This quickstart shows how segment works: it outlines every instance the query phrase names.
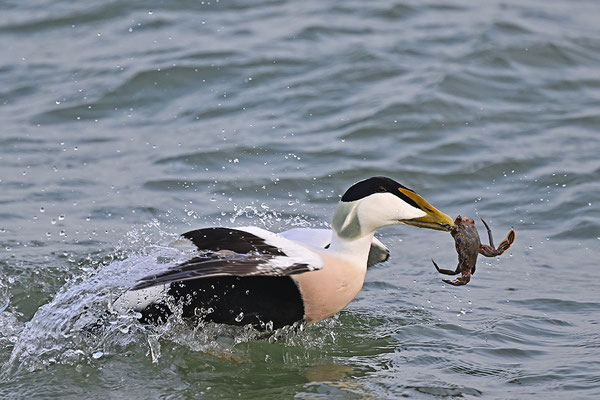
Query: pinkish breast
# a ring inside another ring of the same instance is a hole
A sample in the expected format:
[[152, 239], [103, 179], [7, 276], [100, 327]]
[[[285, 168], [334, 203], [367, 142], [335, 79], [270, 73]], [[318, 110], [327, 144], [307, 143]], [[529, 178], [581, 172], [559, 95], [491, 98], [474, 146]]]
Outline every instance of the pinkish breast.
[[366, 270], [366, 265], [363, 267], [357, 266], [347, 260], [341, 259], [323, 252], [319, 254], [322, 258], [324, 267], [322, 269], [293, 276], [298, 285], [304, 304], [304, 319], [309, 324], [314, 323], [334, 315], [340, 311], [353, 300], [361, 289], [364, 281]]

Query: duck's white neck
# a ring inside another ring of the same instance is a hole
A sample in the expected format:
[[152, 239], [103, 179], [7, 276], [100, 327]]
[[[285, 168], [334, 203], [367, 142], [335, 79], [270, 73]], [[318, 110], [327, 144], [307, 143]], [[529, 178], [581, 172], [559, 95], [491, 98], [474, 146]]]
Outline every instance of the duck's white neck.
[[354, 264], [361, 267], [366, 267], [369, 254], [374, 234], [374, 232], [365, 235], [351, 240], [340, 237], [334, 229], [332, 234], [331, 243], [327, 251], [348, 259]]
[[334, 213], [332, 223], [332, 230], [333, 232], [330, 246], [328, 250], [340, 257], [346, 258], [354, 264], [361, 267], [366, 267], [369, 253], [375, 230], [369, 227], [363, 226], [360, 221], [359, 215], [359, 202], [339, 202]]

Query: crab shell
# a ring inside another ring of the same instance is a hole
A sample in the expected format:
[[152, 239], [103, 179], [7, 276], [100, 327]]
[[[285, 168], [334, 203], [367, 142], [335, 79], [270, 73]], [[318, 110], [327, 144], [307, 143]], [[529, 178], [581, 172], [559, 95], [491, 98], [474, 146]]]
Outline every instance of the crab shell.
[[452, 226], [451, 231], [451, 235], [454, 237], [459, 231], [469, 229], [473, 229], [475, 222], [474, 220], [468, 217], [463, 217], [459, 214], [454, 221], [454, 226]]

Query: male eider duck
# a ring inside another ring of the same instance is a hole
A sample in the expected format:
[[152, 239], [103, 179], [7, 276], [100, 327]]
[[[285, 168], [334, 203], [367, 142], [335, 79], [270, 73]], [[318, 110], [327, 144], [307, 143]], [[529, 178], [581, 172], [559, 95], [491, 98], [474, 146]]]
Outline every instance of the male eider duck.
[[182, 317], [210, 322], [238, 325], [251, 324], [260, 329], [275, 329], [301, 321], [310, 324], [332, 316], [340, 311], [353, 300], [363, 286], [367, 265], [386, 260], [389, 252], [373, 235], [378, 228], [390, 225], [404, 224], [439, 230], [448, 230], [453, 223], [452, 219], [432, 206], [414, 191], [387, 177], [373, 177], [354, 184], [345, 192], [334, 213], [329, 238], [324, 237], [324, 230], [296, 229], [279, 234], [256, 227], [227, 228], [217, 227], [194, 230], [183, 234], [181, 238], [199, 250], [195, 257], [163, 272], [142, 278], [115, 302], [115, 309], [133, 309], [139, 312], [143, 323], [161, 323], [177, 309]]

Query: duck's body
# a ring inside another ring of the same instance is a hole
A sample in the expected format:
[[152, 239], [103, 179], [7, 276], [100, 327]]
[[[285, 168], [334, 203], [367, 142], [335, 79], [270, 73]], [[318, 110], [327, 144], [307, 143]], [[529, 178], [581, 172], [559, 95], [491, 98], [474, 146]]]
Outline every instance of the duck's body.
[[[140, 312], [144, 322], [155, 323], [163, 321], [174, 312], [180, 312], [183, 318], [201, 318], [206, 321], [236, 325], [252, 324], [258, 327], [268, 326], [270, 321], [275, 329], [302, 320], [311, 323], [332, 316], [347, 305], [362, 288], [367, 267], [364, 257], [350, 256], [289, 239], [257, 227], [207, 228], [184, 233], [177, 246], [192, 245], [202, 250], [206, 257], [197, 257], [163, 274], [145, 278], [119, 299], [116, 308], [133, 308]], [[204, 263], [212, 264], [223, 262], [220, 272], [210, 271]], [[233, 269], [238, 269], [237, 276], [226, 274], [234, 273]], [[372, 243], [367, 243], [367, 257]], [[148, 286], [160, 281], [167, 283]], [[262, 272], [259, 263], [263, 263]], [[227, 268], [233, 271], [223, 272]]]
[[199, 251], [198, 256], [162, 273], [143, 278], [117, 301], [117, 308], [132, 308], [142, 313], [142, 321], [157, 323], [177, 311], [182, 317], [235, 325], [251, 324], [260, 328], [276, 328], [302, 321], [310, 324], [334, 315], [345, 307], [361, 290], [368, 265], [388, 259], [388, 251], [374, 236], [375, 230], [382, 226], [402, 223], [446, 231], [453, 221], [430, 205], [418, 195], [389, 178], [375, 177], [355, 184], [344, 195], [334, 214], [331, 233], [313, 229], [305, 230], [296, 229], [278, 234], [254, 227], [236, 228], [208, 228], [188, 232], [182, 235], [183, 242], [193, 244]]

